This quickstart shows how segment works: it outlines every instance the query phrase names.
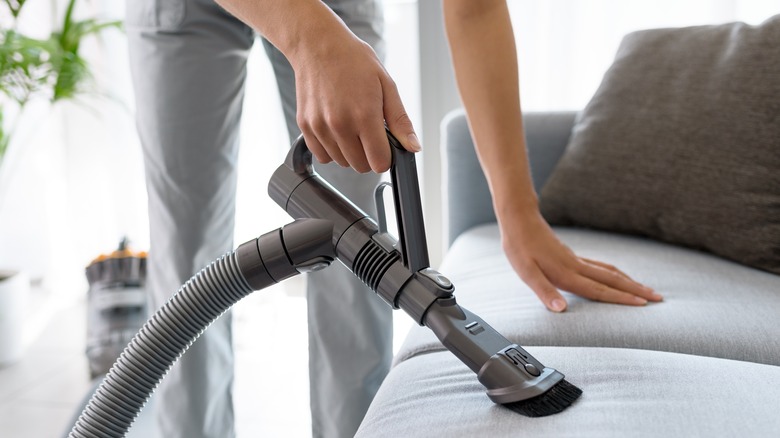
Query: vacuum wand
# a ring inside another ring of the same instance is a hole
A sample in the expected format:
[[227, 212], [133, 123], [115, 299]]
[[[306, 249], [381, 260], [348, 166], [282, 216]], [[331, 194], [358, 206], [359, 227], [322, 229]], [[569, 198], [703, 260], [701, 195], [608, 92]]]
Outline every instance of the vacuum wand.
[[[546, 367], [522, 348], [508, 340], [475, 314], [456, 304], [453, 282], [429, 266], [415, 160], [388, 131], [387, 135], [392, 152], [391, 176], [399, 237], [397, 241], [365, 213], [320, 177], [312, 168], [312, 156], [302, 136], [296, 140], [284, 163], [276, 170], [269, 183], [269, 195], [295, 219], [309, 218], [328, 219], [334, 224], [332, 240], [337, 258], [391, 307], [404, 310], [418, 323], [431, 329], [447, 349], [477, 374], [492, 401], [505, 405], [522, 414], [530, 416], [544, 416], [562, 411], [579, 397], [582, 390], [564, 380], [564, 375], [553, 368]], [[386, 223], [379, 193], [376, 201], [380, 224]]]

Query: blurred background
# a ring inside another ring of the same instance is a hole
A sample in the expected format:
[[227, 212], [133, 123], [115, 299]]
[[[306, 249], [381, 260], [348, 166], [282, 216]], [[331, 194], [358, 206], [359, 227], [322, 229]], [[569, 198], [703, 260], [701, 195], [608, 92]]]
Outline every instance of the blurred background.
[[[83, 270], [98, 254], [111, 252], [125, 235], [137, 251], [150, 247], [141, 151], [134, 124], [134, 107], [125, 36], [120, 28], [110, 26], [82, 39], [79, 49], [90, 73], [79, 96], [51, 103], [51, 94], [29, 99], [21, 112], [12, 95], [0, 93], [1, 126], [10, 141], [0, 165], [0, 272], [23, 272], [30, 286], [20, 307], [4, 320], [15, 322], [8, 334], [22, 346], [19, 354], [0, 367], [0, 436], [54, 436], [62, 432], [89, 384], [85, 349], [87, 281]], [[744, 21], [755, 25], [780, 11], [780, 0], [509, 0], [520, 63], [521, 101], [525, 111], [578, 110], [588, 102], [613, 58], [621, 38], [632, 30]], [[287, 354], [289, 346], [306, 344], [305, 279], [301, 278], [250, 297], [235, 307], [235, 343], [237, 354], [236, 406], [239, 436], [309, 436], [310, 422], [298, 414], [308, 406], [306, 360], [285, 369], [274, 359]], [[431, 257], [435, 267], [443, 255], [442, 187], [440, 182], [439, 123], [447, 112], [459, 106], [443, 31], [440, 2], [432, 0], [384, 0], [388, 52], [386, 67], [395, 79], [424, 147], [419, 163]], [[242, 129], [235, 242], [240, 243], [290, 221], [265, 194], [268, 177], [281, 162], [291, 141], [287, 136], [276, 86], [264, 50], [257, 44], [250, 58]], [[7, 0], [0, 4], [0, 26], [7, 44], [8, 30], [42, 40], [61, 28], [69, 0]], [[74, 1], [73, 20], [122, 21], [125, 3], [105, 0]], [[290, 328], [284, 340], [262, 334], [258, 322], [272, 320]], [[396, 316], [396, 343], [411, 324], [402, 313]], [[16, 59], [11, 51], [2, 51], [5, 65]], [[285, 387], [275, 376], [285, 374]], [[23, 7], [16, 18], [13, 14], [21, 3]]]

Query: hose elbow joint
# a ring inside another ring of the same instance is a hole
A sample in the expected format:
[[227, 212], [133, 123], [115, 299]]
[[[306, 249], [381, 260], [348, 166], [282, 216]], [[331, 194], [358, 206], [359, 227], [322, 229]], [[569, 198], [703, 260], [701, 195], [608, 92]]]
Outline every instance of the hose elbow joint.
[[259, 290], [301, 273], [316, 271], [328, 267], [336, 257], [332, 241], [333, 223], [327, 219], [307, 219], [298, 220], [240, 245], [236, 251], [240, 271], [254, 291]]

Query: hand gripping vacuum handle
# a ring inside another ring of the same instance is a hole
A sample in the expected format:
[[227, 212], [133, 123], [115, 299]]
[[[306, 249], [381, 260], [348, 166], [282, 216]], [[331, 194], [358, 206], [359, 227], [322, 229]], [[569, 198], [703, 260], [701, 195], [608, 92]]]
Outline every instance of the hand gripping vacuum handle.
[[337, 258], [394, 309], [401, 308], [419, 324], [429, 327], [449, 350], [478, 375], [479, 380], [487, 389], [488, 396], [496, 403], [509, 403], [534, 397], [546, 391], [563, 379], [563, 375], [554, 369], [546, 367], [519, 346], [509, 341], [478, 316], [458, 305], [453, 295], [454, 287], [447, 278], [429, 267], [422, 211], [414, 155], [403, 148], [388, 130], [387, 134], [393, 157], [391, 175], [400, 242], [383, 232], [371, 218], [319, 176], [312, 167], [312, 156], [302, 136], [296, 140], [284, 164], [277, 169], [269, 183], [269, 195], [295, 219], [313, 218], [330, 220], [333, 224], [333, 244]]
[[381, 231], [374, 220], [319, 176], [312, 167], [312, 156], [302, 136], [295, 141], [284, 163], [273, 175], [269, 184], [269, 195], [295, 219], [316, 218], [330, 220], [333, 224], [333, 244], [337, 256], [350, 270], [394, 308], [402, 308], [421, 324], [424, 311], [438, 298], [451, 296], [451, 286], [447, 281], [433, 290], [429, 287], [419, 286], [402, 296], [401, 289], [412, 277], [427, 276], [436, 280], [441, 275], [428, 269], [429, 264], [414, 155], [404, 150], [399, 142], [388, 131], [388, 140], [391, 146], [393, 160], [391, 174], [400, 240], [400, 252], [396, 247], [395, 240]]
[[[312, 156], [302, 135], [293, 144], [283, 165], [276, 172], [269, 183], [269, 195], [294, 218], [311, 217], [327, 217], [332, 220], [338, 217], [336, 234], [349, 224], [369, 216], [318, 176], [312, 165]], [[403, 264], [414, 272], [429, 267], [429, 262], [416, 165], [414, 155], [404, 149], [400, 142], [387, 130], [392, 155], [391, 178]], [[298, 196], [292, 197], [293, 193], [299, 185], [311, 177], [315, 180], [304, 186]], [[317, 185], [325, 185], [325, 190], [317, 189]]]

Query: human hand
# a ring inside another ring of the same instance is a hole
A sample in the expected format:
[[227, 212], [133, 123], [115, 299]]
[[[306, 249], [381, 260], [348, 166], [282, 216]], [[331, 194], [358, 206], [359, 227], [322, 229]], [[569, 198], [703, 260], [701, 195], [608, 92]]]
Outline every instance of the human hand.
[[320, 0], [306, 0], [281, 2], [272, 0], [216, 0], [221, 6], [259, 32], [284, 54], [291, 64], [295, 73], [297, 101], [297, 121], [310, 151], [322, 163], [334, 161], [343, 166], [350, 166], [360, 172], [388, 170], [391, 164], [391, 152], [384, 124], [408, 151], [418, 152], [421, 148], [411, 122], [402, 104], [395, 84], [386, 71], [371, 47], [355, 36], [333, 10]]
[[647, 287], [635, 281], [614, 266], [606, 263], [576, 256], [569, 248], [559, 241], [547, 223], [537, 211], [514, 216], [510, 223], [502, 224], [502, 245], [511, 265], [525, 283], [530, 287], [549, 310], [560, 313], [566, 309], [567, 304], [559, 289], [567, 291], [591, 300], [628, 305], [641, 306], [650, 301], [662, 301], [663, 297]]
[[408, 151], [418, 152], [421, 148], [410, 119], [403, 106], [396, 86], [371, 47], [350, 33], [331, 34], [305, 52], [305, 56], [298, 56], [292, 61], [296, 78], [297, 104], [297, 121], [310, 151], [322, 164], [334, 161], [344, 167], [349, 166], [362, 173], [372, 170], [379, 173], [387, 171], [391, 164], [391, 155], [384, 124]]

